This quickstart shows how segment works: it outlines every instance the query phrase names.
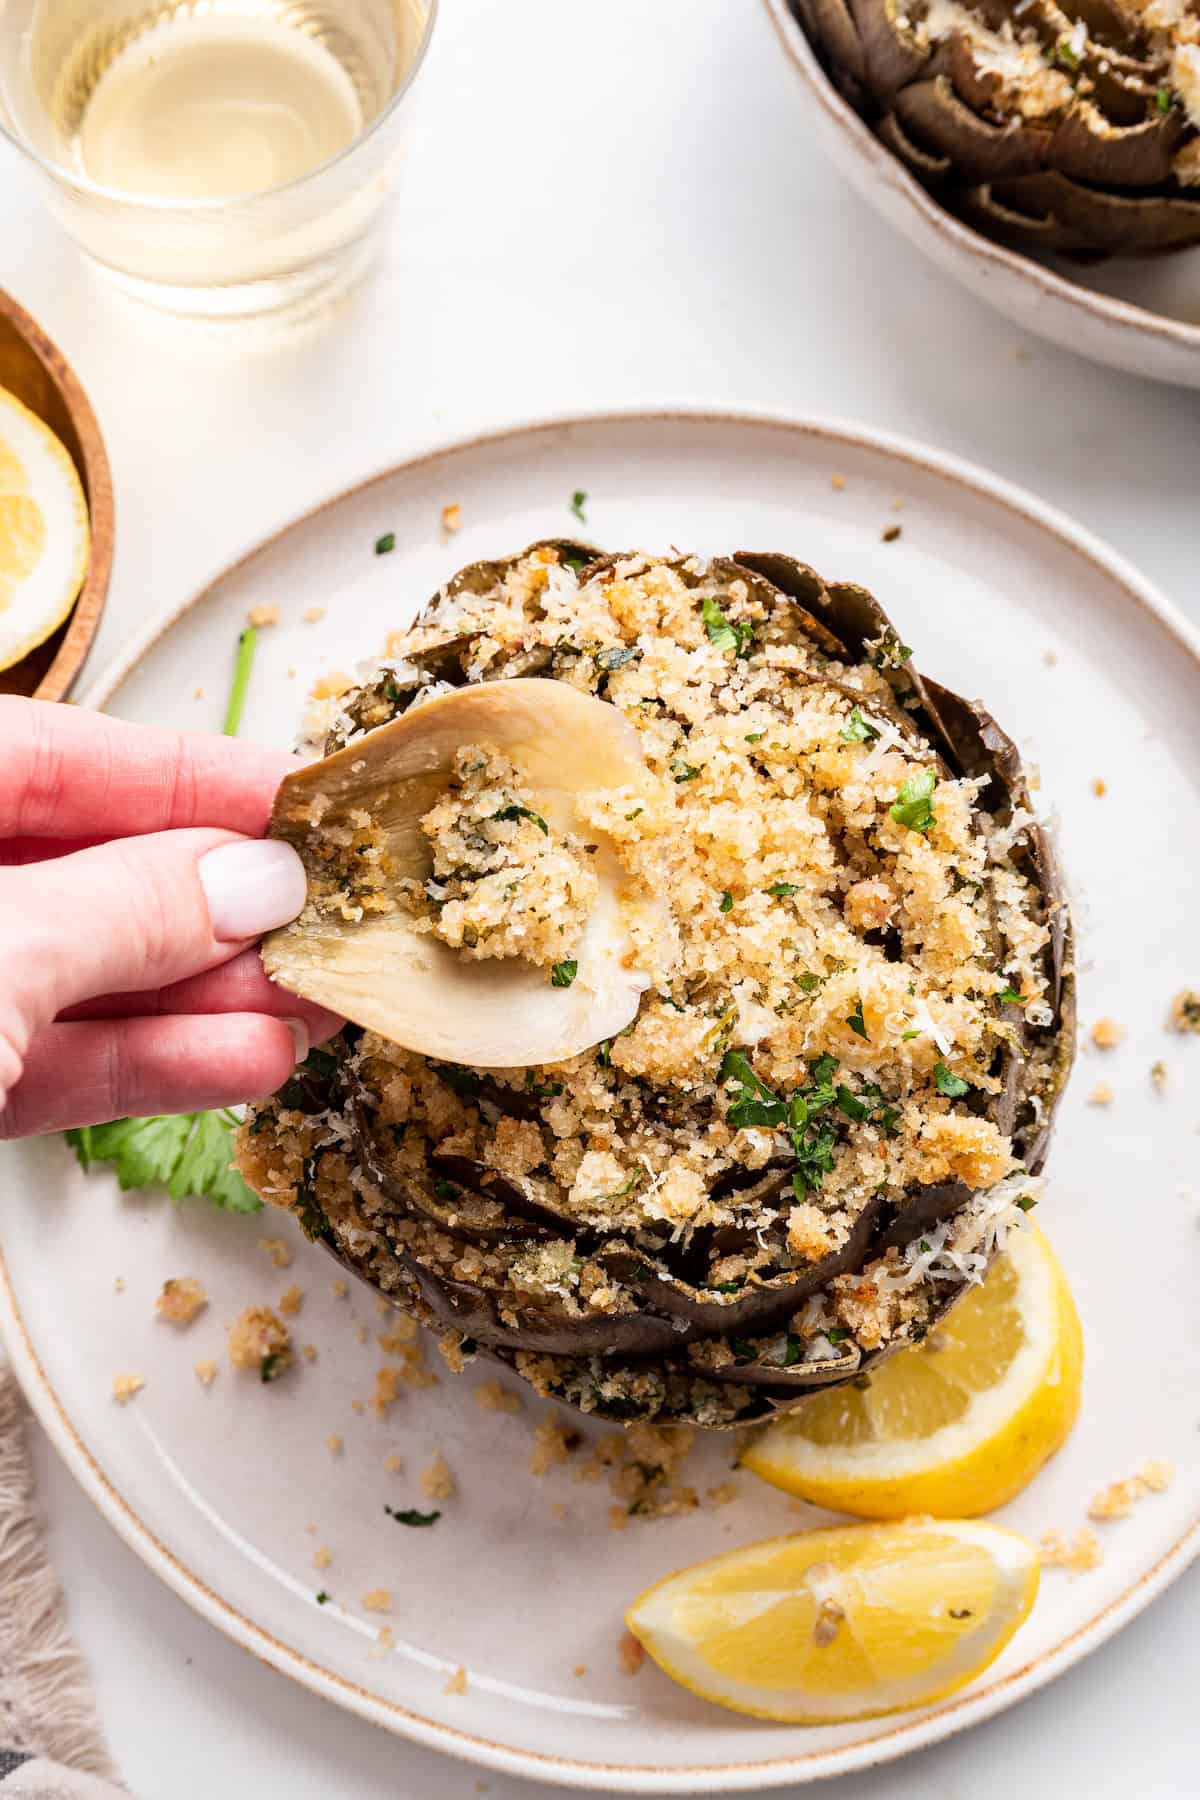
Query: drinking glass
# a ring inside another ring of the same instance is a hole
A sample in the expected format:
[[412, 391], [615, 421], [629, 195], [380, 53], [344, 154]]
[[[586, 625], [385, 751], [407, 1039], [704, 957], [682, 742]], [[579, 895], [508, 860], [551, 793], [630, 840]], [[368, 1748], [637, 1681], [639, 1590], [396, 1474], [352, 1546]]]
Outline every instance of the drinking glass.
[[439, 0], [0, 0], [0, 129], [40, 171], [54, 210], [84, 253], [128, 293], [170, 311], [214, 318], [262, 313], [329, 295], [354, 281], [370, 259], [373, 231], [389, 196], [412, 116], [412, 92], [432, 35]]

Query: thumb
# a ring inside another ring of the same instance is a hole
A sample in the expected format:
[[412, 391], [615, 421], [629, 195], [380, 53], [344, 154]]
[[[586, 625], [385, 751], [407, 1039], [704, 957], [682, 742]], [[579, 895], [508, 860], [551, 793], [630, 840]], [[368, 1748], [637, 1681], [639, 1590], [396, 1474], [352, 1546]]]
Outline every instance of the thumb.
[[243, 839], [215, 830], [189, 829], [119, 839], [53, 860], [0, 872], [0, 939], [6, 949], [4, 973], [0, 974], [0, 1004], [14, 1009], [28, 1040], [66, 1008], [104, 993], [154, 990], [223, 963], [264, 932], [293, 919], [304, 904], [306, 885], [303, 867], [293, 848], [281, 841]]

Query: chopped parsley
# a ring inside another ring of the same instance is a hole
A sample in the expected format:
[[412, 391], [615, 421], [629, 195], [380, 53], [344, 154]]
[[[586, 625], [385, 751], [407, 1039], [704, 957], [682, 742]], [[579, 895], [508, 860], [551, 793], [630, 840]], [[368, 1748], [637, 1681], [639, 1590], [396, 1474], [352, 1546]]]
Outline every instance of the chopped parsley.
[[597, 1060], [601, 1067], [611, 1067], [611, 1040], [603, 1040], [597, 1048]]
[[839, 1064], [830, 1054], [819, 1057], [810, 1065], [808, 1086], [795, 1091], [787, 1101], [780, 1098], [757, 1077], [743, 1052], [731, 1049], [723, 1059], [719, 1079], [732, 1099], [726, 1117], [735, 1130], [755, 1126], [786, 1131], [797, 1163], [792, 1173], [793, 1190], [799, 1198], [821, 1185], [822, 1176], [833, 1168], [833, 1155], [838, 1139], [835, 1127], [821, 1121], [820, 1115], [836, 1102], [832, 1077]]
[[847, 722], [838, 733], [841, 740], [848, 743], [859, 742], [867, 742], [879, 736], [878, 730], [863, 714], [860, 706], [856, 704], [852, 709]]
[[377, 556], [388, 554], [394, 550], [396, 543], [396, 537], [394, 532], [389, 532], [380, 536], [375, 542], [374, 549]]
[[1024, 1005], [1027, 997], [1012, 988], [1006, 988], [997, 996], [1002, 1004], [1013, 1004]]
[[239, 1122], [232, 1110], [220, 1110], [122, 1120], [65, 1131], [64, 1135], [85, 1171], [99, 1161], [113, 1164], [122, 1192], [162, 1184], [176, 1201], [191, 1196], [207, 1199], [219, 1209], [242, 1213], [258, 1212], [263, 1202], [249, 1189], [233, 1164], [232, 1132]]
[[429, 1066], [455, 1094], [464, 1099], [476, 1099], [481, 1091], [481, 1079], [475, 1072], [463, 1066], [448, 1063], [444, 1064], [430, 1060]]
[[817, 990], [822, 985], [824, 978], [812, 972], [806, 971], [799, 976], [798, 983], [802, 990], [810, 993]]
[[1167, 87], [1160, 87], [1156, 95], [1156, 106], [1160, 114], [1166, 114], [1170, 112], [1172, 104], [1172, 93]]
[[900, 641], [893, 630], [888, 628], [879, 639], [868, 645], [869, 659], [876, 668], [897, 670], [912, 657], [912, 649]]
[[578, 971], [578, 962], [574, 960], [565, 960], [554, 964], [551, 973], [551, 984], [558, 988], [569, 988], [576, 978]]
[[384, 1509], [386, 1514], [395, 1521], [409, 1527], [431, 1527], [441, 1518], [441, 1511], [422, 1512], [416, 1509], [405, 1509], [395, 1510], [385, 1504]]
[[721, 895], [718, 909], [720, 913], [727, 914], [732, 911], [734, 903], [733, 897], [730, 890], [724, 890]]
[[1068, 39], [1062, 39], [1055, 46], [1051, 56], [1068, 70], [1074, 71], [1080, 67], [1080, 56]]
[[827, 1329], [824, 1335], [830, 1343], [835, 1345], [843, 1341], [850, 1336], [849, 1329], [835, 1326]]
[[771, 885], [765, 890], [768, 895], [777, 898], [784, 898], [792, 896], [800, 891], [798, 885], [781, 881]]
[[702, 598], [702, 615], [707, 636], [714, 646], [721, 650], [732, 650], [737, 657], [746, 656], [753, 640], [754, 628], [752, 624], [729, 621], [716, 599], [707, 595]]
[[861, 998], [859, 998], [853, 1013], [844, 1020], [848, 1027], [864, 1040], [870, 1042], [864, 1016]]
[[905, 1031], [902, 1035], [902, 1041], [907, 1042], [920, 1037], [922, 1034], [919, 1029], [914, 1028]]
[[932, 797], [937, 784], [936, 774], [930, 769], [908, 778], [901, 786], [897, 799], [889, 808], [889, 815], [895, 822], [921, 834], [927, 834], [935, 819]]
[[761, 731], [745, 735], [745, 742], [752, 745], [758, 743], [766, 735], [764, 731]]
[[262, 1383], [267, 1384], [279, 1378], [285, 1371], [288, 1365], [288, 1357], [282, 1352], [272, 1352], [263, 1357], [260, 1366], [260, 1379]]
[[329, 1593], [324, 1590], [319, 1590], [315, 1596], [316, 1603], [319, 1605], [324, 1605], [329, 1601], [330, 1597]]
[[1018, 1196], [1015, 1203], [1020, 1210], [1027, 1213], [1035, 1207], [1036, 1203], [1035, 1199], [1031, 1196], [1027, 1194]]
[[638, 645], [619, 648], [613, 648], [597, 652], [594, 659], [599, 669], [610, 671], [642, 659], [643, 651]]
[[585, 490], [575, 490], [572, 495], [569, 506], [571, 513], [583, 524], [587, 523], [584, 508], [589, 496]]
[[678, 784], [694, 779], [699, 776], [700, 771], [698, 767], [690, 764], [681, 757], [671, 763], [671, 770], [674, 780]]
[[624, 815], [625, 822], [631, 822], [643, 814], [645, 808], [639, 805], [630, 812]]
[[744, 1282], [740, 1279], [735, 1279], [718, 1283], [713, 1285], [712, 1291], [729, 1294], [739, 1292]]
[[835, 1092], [838, 1109], [847, 1117], [857, 1122], [870, 1122], [879, 1124], [888, 1135], [895, 1135], [900, 1107], [887, 1103], [881, 1089], [876, 1084], [864, 1083], [860, 1093], [856, 1094], [842, 1084], [837, 1085]]
[[939, 1061], [935, 1066], [934, 1074], [936, 1090], [947, 1097], [955, 1099], [960, 1098], [970, 1091], [970, 1084], [962, 1078], [953, 1073], [945, 1064]]
[[491, 816], [492, 820], [518, 821], [523, 818], [527, 818], [537, 826], [543, 834], [549, 836], [549, 829], [546, 821], [541, 815], [529, 808], [519, 804], [514, 803], [504, 807]]

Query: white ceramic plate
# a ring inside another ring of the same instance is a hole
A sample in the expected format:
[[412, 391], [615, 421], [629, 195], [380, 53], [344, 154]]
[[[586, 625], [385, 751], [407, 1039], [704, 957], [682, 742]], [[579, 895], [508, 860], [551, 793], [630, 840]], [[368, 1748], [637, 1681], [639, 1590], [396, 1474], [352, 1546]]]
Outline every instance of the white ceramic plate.
[[993, 242], [945, 211], [871, 131], [828, 78], [787, 0], [766, 0], [767, 8], [784, 49], [800, 77], [808, 113], [826, 151], [859, 192], [887, 222], [976, 295], [1034, 333], [1112, 367], [1186, 386], [1200, 387], [1200, 246], [1166, 256], [1115, 259], [1089, 267], [1060, 258], [1041, 260]]
[[[736, 1504], [611, 1531], [608, 1491], [559, 1472], [537, 1481], [528, 1471], [535, 1404], [513, 1418], [478, 1408], [474, 1373], [404, 1397], [382, 1420], [366, 1405], [380, 1361], [374, 1303], [364, 1289], [335, 1299], [330, 1261], [274, 1216], [239, 1221], [152, 1195], [121, 1197], [104, 1172], [84, 1179], [58, 1140], [6, 1147], [0, 1166], [4, 1253], [0, 1324], [37, 1413], [86, 1491], [150, 1567], [228, 1635], [316, 1692], [398, 1732], [498, 1768], [613, 1793], [706, 1793], [789, 1784], [891, 1758], [997, 1711], [1056, 1674], [1131, 1618], [1200, 1549], [1196, 1206], [1180, 1197], [1195, 1162], [1195, 1089], [1200, 1043], [1164, 1032], [1169, 996], [1200, 979], [1194, 952], [1195, 845], [1200, 839], [1200, 664], [1195, 633], [1129, 569], [1062, 519], [964, 466], [862, 431], [779, 420], [675, 414], [542, 424], [429, 455], [383, 475], [287, 528], [152, 630], [87, 697], [128, 718], [219, 726], [237, 632], [251, 604], [277, 603], [284, 622], [264, 634], [245, 715], [248, 734], [289, 742], [311, 677], [368, 656], [460, 562], [578, 528], [567, 507], [573, 489], [587, 490], [588, 533], [609, 546], [786, 549], [876, 590], [931, 674], [987, 699], [1039, 762], [1079, 904], [1084, 1020], [1111, 1013], [1129, 1032], [1119, 1051], [1085, 1054], [1064, 1109], [1043, 1217], [1071, 1272], [1087, 1331], [1089, 1366], [1084, 1418], [1067, 1448], [1004, 1519], [1029, 1534], [1079, 1528], [1092, 1493], [1153, 1457], [1177, 1465], [1171, 1489], [1104, 1531], [1105, 1563], [1079, 1580], [1047, 1571], [1034, 1614], [1003, 1658], [971, 1690], [916, 1714], [825, 1730], [774, 1727], [704, 1707], [647, 1665], [631, 1678], [617, 1660], [623, 1605], [654, 1577], [696, 1558], [806, 1523], [783, 1495], [729, 1470], [731, 1441], [715, 1437], [696, 1458], [695, 1486], [737, 1481]], [[235, 1375], [224, 1358], [224, 1325], [248, 1302], [274, 1301], [293, 1280], [306, 1291], [296, 1336], [319, 1352], [278, 1386]], [[441, 1450], [461, 1487], [432, 1530], [405, 1529], [383, 1510], [423, 1504], [418, 1474]], [[166, 1275], [199, 1275], [214, 1302], [183, 1335], [153, 1319], [153, 1297]], [[394, 1589], [394, 1650], [381, 1654], [362, 1595], [378, 1585]], [[143, 1373], [146, 1389], [124, 1409], [108, 1397], [115, 1372]], [[296, 1260], [279, 1272], [256, 1243], [264, 1235], [287, 1237]], [[438, 515], [448, 501], [462, 504], [463, 530], [443, 544]], [[1089, 1111], [1084, 1097], [1101, 1077], [1117, 1089], [1113, 1108]], [[1152, 1092], [1147, 1070], [1158, 1056], [1171, 1064], [1169, 1093]], [[191, 1366], [208, 1355], [222, 1363], [214, 1387], [202, 1389]], [[470, 1672], [466, 1694], [443, 1691], [459, 1664]], [[377, 558], [373, 542], [394, 530], [396, 553]], [[311, 1565], [318, 1545], [334, 1551], [327, 1569]]]

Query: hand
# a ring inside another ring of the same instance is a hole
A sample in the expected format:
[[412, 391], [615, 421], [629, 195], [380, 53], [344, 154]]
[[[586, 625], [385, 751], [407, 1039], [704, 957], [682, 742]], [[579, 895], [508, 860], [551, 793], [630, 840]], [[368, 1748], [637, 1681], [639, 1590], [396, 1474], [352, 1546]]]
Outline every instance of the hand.
[[157, 731], [66, 707], [0, 696], [0, 1140], [130, 1116], [206, 1109], [273, 1092], [307, 1051], [339, 1028], [341, 1020], [272, 986], [252, 945], [263, 933], [296, 917], [306, 896], [303, 868], [291, 846], [263, 838], [274, 793], [293, 758], [229, 739]]

